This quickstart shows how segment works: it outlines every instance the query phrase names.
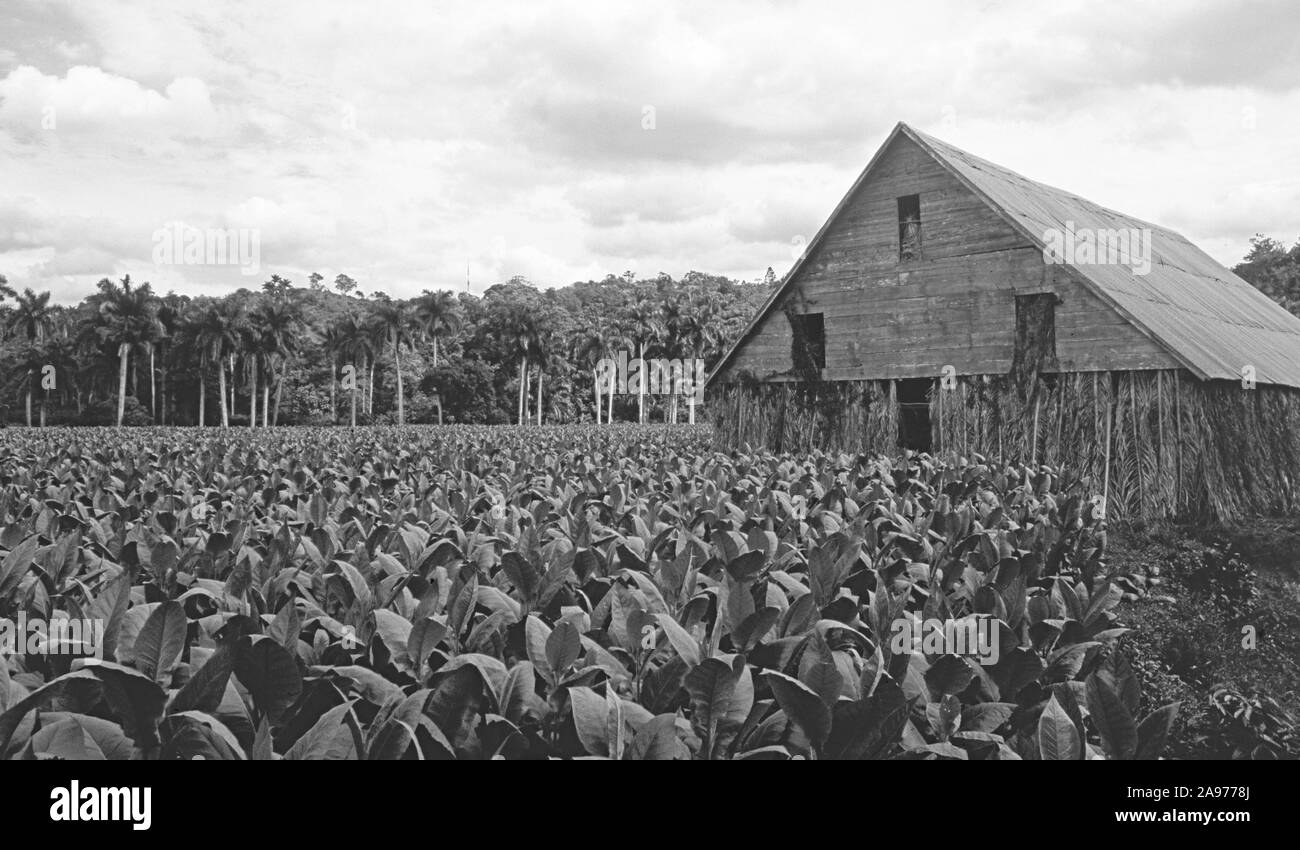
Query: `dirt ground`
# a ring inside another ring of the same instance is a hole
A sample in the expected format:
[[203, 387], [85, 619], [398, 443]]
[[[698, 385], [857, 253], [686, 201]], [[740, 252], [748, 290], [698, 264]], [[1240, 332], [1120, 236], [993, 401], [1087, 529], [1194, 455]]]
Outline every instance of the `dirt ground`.
[[1175, 700], [1182, 702], [1170, 754], [1182, 758], [1223, 758], [1233, 749], [1224, 742], [1237, 732], [1214, 707], [1213, 692], [1226, 685], [1243, 694], [1270, 696], [1292, 719], [1300, 719], [1300, 517], [1255, 519], [1229, 527], [1160, 524], [1111, 530], [1107, 558], [1114, 572], [1146, 577], [1146, 594], [1124, 602], [1119, 610], [1121, 623], [1136, 630], [1123, 639], [1143, 682], [1144, 700], [1151, 708]]

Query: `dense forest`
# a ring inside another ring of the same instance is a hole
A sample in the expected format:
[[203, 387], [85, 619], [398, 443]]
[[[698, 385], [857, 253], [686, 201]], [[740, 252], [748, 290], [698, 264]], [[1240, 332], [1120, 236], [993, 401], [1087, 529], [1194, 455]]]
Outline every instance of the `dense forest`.
[[[17, 425], [122, 424], [230, 425], [420, 423], [438, 421], [433, 397], [442, 399], [443, 422], [474, 423], [652, 421], [679, 421], [686, 412], [662, 396], [622, 395], [597, 401], [595, 363], [626, 350], [629, 357], [703, 358], [710, 368], [734, 341], [777, 282], [770, 268], [764, 281], [744, 282], [700, 273], [639, 279], [632, 273], [542, 290], [520, 277], [488, 288], [481, 296], [442, 290], [399, 301], [342, 273], [331, 283], [315, 273], [302, 285], [275, 274], [256, 291], [242, 289], [220, 298], [155, 293], [147, 282], [104, 279], [80, 304], [70, 307], [51, 303], [50, 295], [0, 277], [0, 353], [6, 378], [0, 388], [3, 420]], [[1291, 246], [1258, 234], [1234, 271], [1294, 313], [1300, 314], [1300, 241]]]
[[220, 298], [155, 293], [148, 282], [105, 279], [77, 306], [54, 305], [49, 295], [0, 276], [0, 326], [3, 330], [3, 419], [12, 424], [310, 425], [435, 422], [434, 397], [441, 398], [444, 423], [676, 421], [687, 413], [661, 396], [605, 396], [597, 407], [595, 363], [626, 350], [630, 357], [703, 358], [712, 365], [735, 339], [775, 283], [770, 269], [765, 282], [745, 283], [691, 271], [678, 281], [666, 275], [640, 280], [632, 273], [542, 290], [520, 277], [489, 288], [480, 296], [443, 290], [399, 301], [342, 273], [331, 283], [315, 273], [303, 285], [274, 274], [256, 291], [242, 289]]

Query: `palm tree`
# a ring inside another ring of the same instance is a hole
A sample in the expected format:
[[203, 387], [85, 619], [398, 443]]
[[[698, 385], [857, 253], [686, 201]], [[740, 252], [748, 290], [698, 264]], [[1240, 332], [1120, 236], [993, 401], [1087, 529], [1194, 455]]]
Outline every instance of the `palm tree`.
[[275, 391], [274, 411], [270, 421], [278, 426], [278, 416], [288, 364], [294, 355], [298, 352], [303, 326], [297, 307], [288, 301], [276, 299], [262, 303], [254, 313], [253, 320], [260, 334], [262, 352], [267, 366], [267, 378], [264, 386], [263, 409], [263, 425], [267, 425], [267, 406], [269, 399], [270, 381], [274, 374], [273, 359], [278, 360], [280, 368]]
[[[636, 347], [636, 343], [633, 334], [633, 327], [626, 318], [616, 318], [611, 324], [612, 331], [620, 346], [624, 346], [634, 352]], [[618, 374], [611, 375], [608, 397], [608, 404], [607, 421], [613, 423], [615, 395], [618, 378]]]
[[200, 313], [195, 324], [194, 334], [200, 360], [199, 426], [205, 425], [206, 375], [204, 365], [215, 364], [219, 380], [219, 395], [222, 427], [229, 427], [229, 414], [227, 406], [225, 361], [227, 356], [238, 349], [246, 320], [242, 306], [231, 299], [210, 304]]
[[418, 317], [409, 302], [387, 300], [379, 302], [375, 312], [377, 326], [382, 328], [393, 353], [396, 377], [398, 424], [404, 426], [404, 402], [403, 379], [401, 364], [401, 344], [410, 342], [419, 328]]
[[[53, 309], [50, 303], [51, 292], [46, 291], [39, 294], [27, 287], [21, 294], [10, 290], [17, 304], [8, 316], [7, 330], [25, 337], [28, 345], [27, 354], [35, 357], [53, 323]], [[32, 427], [32, 397], [36, 381], [35, 374], [44, 366], [41, 362], [27, 357], [26, 408], [26, 427]], [[42, 410], [42, 426], [44, 415], [44, 404]]]
[[98, 283], [98, 292], [88, 299], [98, 310], [98, 332], [102, 339], [118, 344], [119, 369], [117, 426], [121, 427], [124, 417], [127, 380], [130, 353], [133, 348], [146, 344], [152, 345], [161, 333], [161, 326], [157, 318], [158, 301], [147, 282], [134, 287], [128, 274], [118, 285], [105, 277]]
[[[238, 350], [242, 356], [243, 373], [249, 388], [249, 428], [258, 427], [258, 396], [263, 362], [271, 357], [271, 349], [264, 337], [256, 310], [246, 314], [246, 325], [241, 329]], [[263, 425], [265, 426], [265, 412], [267, 405], [263, 402]], [[269, 391], [264, 390], [265, 395], [269, 398]], [[234, 405], [232, 391], [232, 413]], [[232, 361], [232, 379], [234, 366]], [[269, 380], [265, 386], [269, 386]]]
[[[92, 300], [93, 296], [82, 300], [82, 305], [76, 309], [70, 330], [81, 355], [82, 369], [88, 378], [89, 392], [88, 401], [94, 403], [97, 389], [107, 384], [104, 378], [110, 376], [117, 361], [117, 351], [109, 349], [99, 331], [100, 318], [97, 307]], [[112, 389], [106, 389], [105, 396], [112, 396]]]
[[536, 315], [526, 306], [517, 303], [511, 305], [504, 321], [504, 329], [505, 339], [513, 354], [519, 357], [518, 425], [524, 425], [529, 392], [529, 365], [531, 356], [540, 350], [540, 331]]
[[322, 344], [323, 350], [330, 361], [331, 371], [330, 396], [331, 424], [336, 423], [338, 418], [336, 394], [338, 380], [337, 378], [338, 364], [340, 357], [345, 356], [348, 344], [347, 336], [343, 332], [343, 323], [328, 326], [324, 332]]
[[[583, 328], [576, 337], [573, 353], [577, 362], [584, 362], [592, 369], [595, 407], [595, 423], [601, 425], [602, 389], [600, 382], [600, 372], [598, 367], [601, 360], [614, 360], [619, 350], [631, 344], [616, 325], [594, 320]], [[612, 424], [613, 397], [616, 387], [617, 375], [611, 371], [609, 383], [610, 411], [607, 423]]]
[[365, 411], [372, 416], [374, 412], [374, 402], [375, 374], [377, 362], [387, 341], [388, 329], [379, 318], [372, 308], [367, 307], [368, 312], [362, 321], [362, 327], [369, 338], [369, 345], [367, 361], [367, 382]]
[[33, 426], [31, 401], [37, 376], [45, 364], [44, 353], [41, 346], [33, 342], [25, 342], [15, 353], [16, 355], [12, 361], [13, 369], [12, 375], [16, 376], [15, 385], [22, 388], [27, 399], [26, 414], [27, 428]]
[[[689, 310], [688, 299], [675, 291], [668, 289], [661, 304], [663, 335], [661, 343], [663, 356], [672, 360], [681, 361], [684, 347], [682, 330]], [[672, 424], [677, 424], [678, 406], [678, 392], [679, 386], [676, 375], [670, 373], [669, 378], [672, 384], [670, 388], [668, 419]]]
[[364, 363], [374, 357], [373, 338], [369, 327], [360, 323], [350, 315], [335, 326], [339, 341], [338, 346], [339, 355], [346, 360], [350, 360], [353, 371], [350, 391], [350, 425], [355, 428], [357, 413], [357, 398], [362, 373], [357, 367], [358, 362]]
[[438, 364], [439, 339], [455, 333], [461, 328], [461, 317], [457, 300], [451, 292], [443, 290], [436, 292], [425, 290], [424, 295], [416, 301], [416, 316], [422, 331], [433, 341], [433, 354], [432, 365], [435, 369]]
[[51, 334], [36, 342], [28, 343], [23, 354], [24, 380], [27, 386], [27, 396], [30, 413], [30, 400], [35, 385], [39, 380], [41, 389], [39, 415], [39, 426], [45, 428], [47, 419], [47, 410], [50, 397], [50, 392], [43, 379], [45, 369], [52, 369], [55, 375], [65, 377], [75, 372], [77, 364], [77, 348], [74, 340]]
[[626, 313], [625, 318], [629, 327], [630, 335], [637, 345], [640, 364], [638, 387], [638, 421], [642, 423], [646, 422], [645, 405], [645, 393], [648, 376], [645, 354], [647, 347], [659, 338], [663, 331], [663, 324], [658, 306], [650, 298], [641, 298]]
[[[80, 414], [81, 410], [80, 387], [77, 375], [84, 362], [81, 341], [76, 333], [80, 316], [84, 315], [84, 311], [55, 305], [50, 311], [49, 328], [45, 333], [41, 346], [45, 359], [41, 366], [53, 366], [60, 380], [57, 390], [65, 405], [70, 397], [74, 399]], [[43, 394], [42, 401], [42, 425], [49, 394], [42, 381]]]
[[262, 284], [263, 291], [274, 298], [279, 299], [286, 295], [293, 287], [291, 281], [282, 277], [277, 274], [273, 274], [270, 279]]
[[[688, 349], [695, 360], [704, 360], [707, 352], [721, 343], [718, 318], [719, 312], [717, 301], [712, 297], [705, 294], [690, 299], [688, 309], [683, 312], [677, 330], [682, 344]], [[697, 387], [692, 386], [693, 391], [688, 399], [689, 423], [695, 425]]]
[[154, 418], [164, 425], [171, 419], [169, 407], [168, 379], [169, 373], [167, 366], [172, 351], [169, 341], [174, 339], [186, 325], [186, 315], [190, 307], [190, 297], [170, 292], [160, 300], [158, 318], [163, 328], [160, 357], [162, 366], [160, 372], [161, 394], [161, 405], [154, 405]]
[[544, 330], [541, 330], [536, 337], [533, 352], [533, 360], [537, 368], [537, 398], [536, 417], [538, 426], [543, 425], [544, 397], [544, 376], [548, 367], [555, 365], [552, 335]]

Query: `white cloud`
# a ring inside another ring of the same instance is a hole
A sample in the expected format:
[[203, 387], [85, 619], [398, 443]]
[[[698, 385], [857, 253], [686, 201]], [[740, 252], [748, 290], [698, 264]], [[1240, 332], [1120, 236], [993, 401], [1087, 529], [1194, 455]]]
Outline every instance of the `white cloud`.
[[220, 127], [221, 118], [214, 108], [206, 85], [200, 80], [187, 77], [174, 79], [162, 92], [144, 87], [136, 81], [108, 73], [97, 67], [74, 66], [62, 77], [44, 74], [28, 64], [15, 69], [0, 81], [0, 125], [19, 131], [59, 133], [95, 133], [97, 138], [137, 138], [141, 136], [209, 136]]
[[[347, 272], [371, 288], [407, 296], [435, 286], [461, 288], [468, 263], [476, 289], [520, 273], [545, 286], [613, 273], [702, 270], [748, 278], [789, 267], [791, 237], [811, 237], [895, 122], [900, 119], [1015, 170], [1182, 231], [1227, 263], [1237, 259], [1256, 230], [1290, 240], [1300, 234], [1300, 70], [1290, 33], [1300, 15], [1291, 3], [1260, 0], [1230, 12], [1218, 4], [965, 2], [877, 5], [809, 2], [622, 5], [579, 2], [360, 6], [345, 0], [182, 6], [163, 0], [23, 5], [0, 40], [0, 272], [58, 282], [58, 298], [73, 283], [128, 271], [163, 288], [221, 292], [250, 284], [236, 269], [152, 267], [149, 234], [169, 220], [205, 227], [258, 227], [264, 270], [303, 280], [312, 271]], [[41, 127], [45, 107], [54, 107], [56, 130]], [[654, 107], [654, 129], [645, 127], [645, 106]]]

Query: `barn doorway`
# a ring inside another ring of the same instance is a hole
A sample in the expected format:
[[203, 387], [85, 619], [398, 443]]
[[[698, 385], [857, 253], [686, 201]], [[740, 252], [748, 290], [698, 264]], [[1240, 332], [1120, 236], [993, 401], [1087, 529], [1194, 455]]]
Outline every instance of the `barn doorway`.
[[899, 407], [899, 443], [904, 448], [924, 452], [931, 452], [931, 427], [929, 393], [933, 382], [927, 378], [899, 380], [897, 384], [897, 396]]

